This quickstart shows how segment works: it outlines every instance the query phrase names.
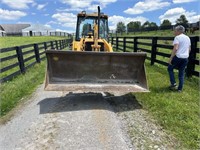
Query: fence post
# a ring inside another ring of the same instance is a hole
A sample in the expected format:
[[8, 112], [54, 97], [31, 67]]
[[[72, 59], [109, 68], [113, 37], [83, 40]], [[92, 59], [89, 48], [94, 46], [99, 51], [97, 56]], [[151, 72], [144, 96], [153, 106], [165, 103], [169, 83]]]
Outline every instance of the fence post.
[[21, 47], [17, 46], [16, 49], [16, 51], [18, 59], [20, 69], [21, 73], [25, 73], [25, 68], [23, 55]]
[[54, 41], [50, 41], [51, 45], [51, 49], [54, 49], [53, 42]]
[[137, 45], [138, 37], [134, 37], [134, 50], [132, 51], [137, 52], [138, 46]]
[[64, 50], [65, 46], [65, 40], [64, 38], [62, 47]]
[[123, 37], [123, 51], [126, 52], [126, 37]]
[[65, 40], [62, 40], [62, 49], [64, 49], [64, 46]]
[[67, 40], [65, 38], [64, 43], [64, 47], [62, 48], [65, 48], [67, 44]]
[[114, 37], [111, 37], [111, 45], [113, 45], [113, 43]]
[[61, 44], [61, 40], [59, 40], [59, 44], [60, 50], [62, 49]]
[[157, 37], [153, 37], [152, 39], [152, 43], [151, 54], [151, 65], [154, 65], [154, 63], [156, 59], [157, 45]]
[[55, 43], [56, 41], [56, 48], [58, 51], [58, 41], [56, 39]]
[[193, 72], [195, 69], [195, 65], [194, 61], [196, 57], [197, 42], [198, 38], [197, 36], [193, 37], [190, 37], [191, 43], [191, 51], [188, 59], [188, 63], [186, 71], [186, 75], [187, 77], [191, 77], [193, 73]]
[[63, 39], [62, 42], [62, 49], [66, 48], [65, 47], [65, 39]]
[[40, 57], [39, 51], [38, 44], [34, 44], [34, 47], [35, 55], [37, 63], [40, 63], [41, 62]]
[[45, 52], [47, 49], [47, 44], [48, 43], [44, 42], [44, 46]]
[[116, 37], [116, 52], [118, 49], [118, 41], [119, 37]]

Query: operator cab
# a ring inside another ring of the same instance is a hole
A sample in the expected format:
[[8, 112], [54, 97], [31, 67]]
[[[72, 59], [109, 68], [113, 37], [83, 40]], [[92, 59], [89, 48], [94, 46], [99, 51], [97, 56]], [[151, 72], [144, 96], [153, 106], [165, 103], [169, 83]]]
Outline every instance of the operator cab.
[[[87, 15], [85, 11], [83, 11], [77, 15], [77, 21], [76, 32], [76, 36], [75, 40], [78, 41], [82, 38], [94, 36], [94, 24], [98, 22], [98, 13], [88, 14]], [[106, 39], [107, 42], [108, 40], [108, 16], [101, 13], [100, 18], [100, 23], [99, 38]]]

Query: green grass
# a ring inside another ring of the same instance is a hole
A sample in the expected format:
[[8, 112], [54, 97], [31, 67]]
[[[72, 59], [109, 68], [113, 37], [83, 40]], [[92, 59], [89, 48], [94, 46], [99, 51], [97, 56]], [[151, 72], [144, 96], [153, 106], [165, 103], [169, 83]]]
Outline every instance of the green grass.
[[0, 48], [4, 48], [17, 46], [29, 44], [38, 43], [42, 42], [51, 41], [63, 39], [65, 39], [68, 37], [64, 37], [48, 36], [34, 36], [36, 37], [32, 36], [34, 37], [0, 37]]
[[[122, 33], [118, 33], [117, 32], [117, 36], [163, 36], [165, 37], [170, 36], [174, 36], [174, 31], [172, 30], [159, 30], [157, 31], [146, 31], [138, 32], [124, 33], [120, 34]], [[189, 33], [191, 32], [185, 33], [189, 36], [199, 36], [200, 32], [199, 29], [197, 32], [196, 30], [194, 34]], [[116, 35], [114, 32], [112, 35], [114, 38]]]
[[[45, 74], [45, 67], [46, 61], [43, 61], [39, 64], [37, 64], [33, 67], [26, 70], [26, 74], [17, 76], [12, 80], [5, 83], [2, 83], [0, 87], [0, 115], [1, 117], [5, 115], [11, 110], [25, 97], [29, 95], [34, 91], [37, 86], [43, 82]], [[47, 36], [49, 37], [1, 37], [0, 40], [0, 44], [1, 42], [0, 48], [4, 48], [9, 47], [24, 45], [34, 43], [38, 43], [47, 41], [63, 39], [67, 37], [51, 37]], [[10, 64], [17, 62], [17, 60], [15, 59], [0, 64], [1, 68]], [[16, 67], [12, 69], [1, 74], [0, 76], [3, 77], [10, 73], [15, 71], [19, 69]], [[14, 51], [8, 53], [4, 53], [9, 56], [10, 55], [17, 53]], [[0, 58], [4, 57], [6, 56], [0, 56], [2, 57]]]
[[1, 117], [5, 115], [17, 105], [22, 99], [23, 98], [33, 93], [37, 86], [43, 83], [45, 74], [45, 69], [46, 63], [47, 62], [43, 61], [39, 64], [37, 64], [33, 67], [27, 70], [26, 74], [17, 76], [17, 77], [12, 80], [1, 84], [0, 89], [0, 96], [1, 94], [0, 103], [1, 108], [0, 111], [1, 111], [0, 114]]
[[147, 76], [150, 89], [150, 93], [139, 93], [135, 94], [138, 100], [146, 110], [147, 110], [155, 117], [159, 124], [163, 126], [165, 129], [171, 133], [181, 141], [183, 146], [187, 149], [198, 149], [199, 132], [200, 130], [199, 123], [199, 79], [195, 77], [188, 79], [187, 77], [185, 80], [184, 89], [182, 93], [174, 92], [176, 91], [171, 91], [167, 88], [169, 85], [169, 79], [167, 70], [165, 67], [157, 65], [151, 66], [147, 62], [146, 64], [147, 72]]

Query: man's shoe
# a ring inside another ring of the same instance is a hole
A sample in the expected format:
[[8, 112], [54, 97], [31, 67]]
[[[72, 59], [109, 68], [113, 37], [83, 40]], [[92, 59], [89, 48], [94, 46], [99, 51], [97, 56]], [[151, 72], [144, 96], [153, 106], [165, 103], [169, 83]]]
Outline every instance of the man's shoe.
[[177, 90], [177, 85], [175, 83], [174, 85], [170, 85], [169, 88], [171, 90]]

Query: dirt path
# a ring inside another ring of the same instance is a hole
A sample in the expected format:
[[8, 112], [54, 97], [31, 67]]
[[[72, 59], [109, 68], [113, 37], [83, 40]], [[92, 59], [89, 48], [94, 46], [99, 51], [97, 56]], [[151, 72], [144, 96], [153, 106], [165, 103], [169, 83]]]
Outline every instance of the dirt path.
[[52, 92], [43, 91], [43, 87], [41, 85], [26, 104], [18, 110], [15, 116], [5, 124], [0, 125], [0, 149], [3, 150], [58, 150], [118, 150], [143, 149], [162, 149], [173, 148], [173, 143], [167, 142], [172, 140], [162, 131], [162, 129], [149, 120], [144, 111], [134, 98], [132, 98], [125, 96], [106, 96], [99, 93], [74, 93]]

